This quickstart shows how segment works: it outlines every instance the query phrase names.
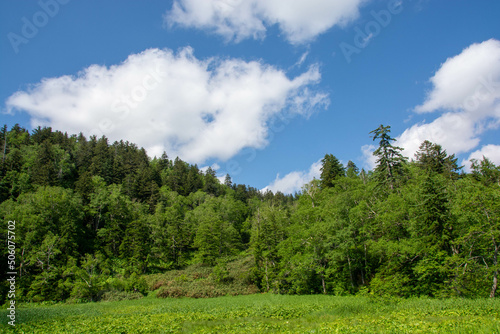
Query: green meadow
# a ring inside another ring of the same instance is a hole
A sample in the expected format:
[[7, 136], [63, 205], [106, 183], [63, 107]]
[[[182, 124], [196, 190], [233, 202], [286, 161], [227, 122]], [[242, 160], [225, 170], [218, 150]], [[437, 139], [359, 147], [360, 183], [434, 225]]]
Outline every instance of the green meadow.
[[316, 295], [296, 296], [268, 294], [256, 294], [254, 295], [196, 299], [192, 298], [156, 298], [152, 296], [137, 300], [78, 304], [32, 305], [22, 305], [16, 311], [16, 327], [7, 324], [6, 310], [1, 310], [1, 320], [0, 331], [8, 333], [271, 333], [500, 333], [500, 301], [496, 299], [433, 299], [427, 298], [391, 299], [354, 296], [343, 297]]

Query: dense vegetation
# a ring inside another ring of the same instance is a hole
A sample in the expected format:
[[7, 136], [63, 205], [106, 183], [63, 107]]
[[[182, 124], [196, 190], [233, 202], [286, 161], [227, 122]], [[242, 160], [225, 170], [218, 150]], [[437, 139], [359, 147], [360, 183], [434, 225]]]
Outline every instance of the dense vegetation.
[[[16, 268], [18, 272], [16, 298], [25, 301], [96, 301], [112, 294], [143, 295], [150, 289], [161, 289], [163, 296], [177, 296], [164, 284], [148, 284], [148, 277], [195, 266], [209, 270], [204, 277], [184, 277], [185, 285], [194, 280], [210, 280], [211, 287], [234, 280], [265, 292], [285, 294], [359, 294], [364, 295], [494, 297], [497, 285], [500, 232], [500, 168], [486, 159], [473, 162], [471, 173], [464, 173], [453, 155], [449, 155], [438, 145], [425, 141], [412, 161], [405, 158], [390, 136], [390, 128], [382, 126], [372, 132], [372, 137], [379, 145], [374, 154], [377, 158], [377, 167], [371, 172], [360, 171], [352, 161], [344, 167], [334, 155], [326, 154], [323, 160], [321, 178], [306, 185], [300, 194], [290, 195], [263, 193], [254, 188], [232, 183], [229, 175], [221, 184], [211, 168], [204, 171], [177, 158], [171, 161], [166, 154], [150, 160], [144, 150], [131, 143], [121, 141], [110, 144], [107, 139], [66, 134], [46, 128], [37, 128], [31, 133], [17, 125], [8, 130], [6, 125], [0, 135], [1, 158], [0, 195], [1, 239], [7, 244], [7, 221], [16, 220]], [[2, 247], [1, 273], [7, 273], [7, 247]], [[0, 293], [1, 301], [6, 302], [8, 285], [3, 278]]]
[[210, 299], [157, 299], [152, 296], [140, 300], [70, 305], [62, 304], [48, 306], [42, 305], [17, 310], [17, 323], [15, 327], [6, 325], [5, 310], [0, 311], [0, 333], [3, 328], [8, 328], [10, 333], [36, 333], [40, 334], [69, 333], [233, 333], [431, 333], [498, 333], [500, 329], [500, 301], [496, 299], [442, 299], [417, 298], [403, 299], [395, 298], [387, 299], [345, 296], [329, 296], [319, 295], [297, 296], [266, 294], [258, 294], [250, 296], [223, 297]]

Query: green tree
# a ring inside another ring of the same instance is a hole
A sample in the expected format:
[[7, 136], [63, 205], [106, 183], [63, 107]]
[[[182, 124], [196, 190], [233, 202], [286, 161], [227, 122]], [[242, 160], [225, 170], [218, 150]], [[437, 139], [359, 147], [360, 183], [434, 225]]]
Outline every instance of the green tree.
[[498, 284], [498, 274], [500, 267], [498, 261], [498, 256], [500, 244], [500, 192], [497, 184], [492, 183], [488, 187], [469, 177], [457, 183], [456, 197], [453, 203], [454, 214], [457, 218], [457, 231], [461, 235], [453, 241], [453, 247], [455, 276], [451, 283], [459, 295], [495, 297]]
[[231, 178], [229, 174], [226, 174], [224, 181], [224, 185], [225, 185], [230, 188], [232, 186], [232, 182]]
[[57, 173], [55, 159], [55, 155], [52, 144], [48, 140], [44, 140], [40, 145], [37, 151], [37, 154], [35, 162], [33, 166], [32, 175], [31, 179], [34, 184], [45, 186], [52, 186], [56, 184], [56, 179]]
[[64, 277], [72, 277], [73, 281], [71, 293], [71, 297], [77, 300], [95, 301], [99, 299], [102, 291], [105, 287], [106, 283], [105, 278], [106, 280], [105, 270], [102, 268], [105, 261], [103, 255], [99, 253], [95, 254], [86, 254], [77, 262], [74, 258], [70, 258], [66, 269], [64, 272]]
[[210, 167], [209, 166], [205, 173], [204, 180], [204, 184], [203, 191], [209, 194], [216, 196], [218, 196], [220, 191], [220, 184], [216, 176], [216, 174], [215, 170]]
[[375, 178], [379, 185], [387, 186], [392, 191], [399, 182], [404, 174], [404, 169], [407, 159], [401, 154], [402, 148], [390, 144], [397, 139], [390, 137], [390, 126], [386, 126], [380, 125], [380, 127], [370, 132], [374, 141], [379, 139], [379, 146], [373, 153], [377, 158], [375, 171]]
[[203, 179], [201, 174], [196, 164], [189, 167], [189, 169], [186, 181], [186, 194], [194, 193], [199, 190], [203, 189]]
[[167, 179], [167, 184], [170, 189], [178, 193], [183, 196], [188, 195], [187, 182], [188, 173], [189, 169], [188, 168], [188, 164], [183, 161], [177, 157], [175, 160], [172, 168], [169, 172]]
[[357, 177], [359, 173], [359, 169], [356, 165], [355, 163], [350, 160], [349, 160], [347, 165], [346, 176], [350, 177], [351, 178]]
[[92, 152], [94, 148], [95, 142], [91, 141], [87, 141], [86, 137], [81, 133], [77, 137], [75, 147], [72, 153], [74, 159], [75, 167], [79, 174], [80, 175], [86, 172], [90, 173], [89, 168], [91, 164], [92, 156]]
[[451, 256], [451, 241], [453, 237], [453, 222], [449, 207], [449, 199], [448, 194], [443, 177], [439, 174], [431, 173], [426, 176], [419, 188], [416, 205], [413, 210], [410, 229], [412, 239], [419, 251], [415, 254], [418, 260], [413, 270], [417, 278], [418, 283], [416, 285], [419, 294], [427, 294], [436, 295], [445, 290], [444, 284], [449, 278], [450, 273], [446, 268], [445, 264], [449, 256]]
[[193, 210], [187, 218], [197, 225], [196, 235], [194, 241], [194, 245], [197, 249], [197, 256], [203, 264], [214, 265], [217, 258], [235, 254], [241, 247], [241, 238], [237, 230], [238, 224], [243, 218], [238, 218], [238, 213], [235, 209], [236, 201], [229, 201], [223, 198], [210, 198], [204, 203]]
[[185, 265], [189, 259], [193, 241], [196, 226], [185, 219], [185, 213], [188, 207], [186, 199], [175, 192], [170, 190], [166, 187], [161, 187], [160, 192], [161, 196], [153, 218], [150, 222], [151, 238], [152, 242], [150, 255], [151, 259], [150, 262], [157, 270], [161, 270], [179, 268]]
[[22, 238], [16, 238], [17, 255], [16, 259], [19, 275], [19, 288], [22, 296], [34, 301], [53, 300], [62, 300], [68, 292], [64, 286], [62, 276], [63, 271], [69, 256], [76, 256], [87, 247], [85, 240], [87, 234], [83, 224], [83, 207], [80, 198], [70, 190], [57, 187], [39, 187], [36, 192], [21, 194], [16, 201], [10, 200], [6, 201], [0, 205], [1, 216], [6, 220], [16, 220], [16, 231], [22, 231]]
[[320, 185], [322, 189], [328, 188], [333, 186], [333, 182], [340, 177], [345, 176], [345, 169], [336, 157], [331, 154], [326, 154], [322, 161], [321, 174], [320, 178], [321, 182]]
[[444, 175], [446, 178], [457, 179], [459, 175], [458, 173], [461, 168], [457, 164], [457, 159], [454, 154], [450, 156], [447, 155], [446, 150], [443, 150], [440, 145], [431, 143], [432, 142], [425, 140], [420, 146], [415, 155], [417, 165], [424, 170], [428, 172], [432, 172]]
[[103, 178], [103, 179], [108, 185], [113, 183], [113, 153], [110, 149], [107, 138], [103, 135], [96, 143], [92, 153], [91, 163], [89, 168], [92, 175], [99, 176]]
[[150, 225], [148, 221], [149, 219], [145, 212], [141, 212], [138, 219], [133, 221], [128, 224], [125, 231], [125, 235], [119, 249], [121, 258], [128, 260], [127, 271], [130, 273], [145, 274], [148, 267], [148, 255], [150, 254], [151, 244], [151, 232], [149, 228]]
[[267, 291], [272, 289], [276, 292], [280, 292], [280, 286], [279, 275], [280, 269], [279, 265], [280, 261], [278, 246], [282, 241], [286, 239], [286, 229], [289, 221], [287, 209], [279, 206], [272, 206], [267, 203], [258, 208], [251, 220], [252, 227], [250, 243], [255, 261], [255, 269], [258, 282], [261, 287]]
[[96, 235], [96, 243], [102, 252], [108, 257], [112, 258], [120, 256], [119, 248], [123, 241], [128, 224], [137, 218], [140, 205], [135, 206], [129, 198], [121, 193], [121, 186], [113, 184], [106, 186], [104, 179], [98, 176], [94, 176], [92, 180], [94, 189], [92, 194], [90, 195], [89, 212], [93, 217], [92, 228]]
[[500, 166], [497, 166], [494, 164], [487, 158], [483, 156], [483, 158], [480, 162], [476, 159], [471, 159], [471, 166], [472, 174], [474, 178], [482, 183], [487, 186], [492, 185], [496, 185], [500, 186]]

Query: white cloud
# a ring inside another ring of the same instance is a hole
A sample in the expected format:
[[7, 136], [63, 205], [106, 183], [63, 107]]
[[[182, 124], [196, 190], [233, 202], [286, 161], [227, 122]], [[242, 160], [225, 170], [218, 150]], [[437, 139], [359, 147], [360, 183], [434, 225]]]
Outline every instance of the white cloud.
[[270, 190], [275, 193], [279, 191], [285, 194], [292, 194], [301, 190], [304, 185], [309, 182], [315, 178], [319, 178], [321, 174], [320, 168], [322, 167], [321, 159], [311, 165], [308, 171], [294, 171], [289, 173], [283, 177], [279, 177], [279, 173], [276, 178], [272, 183], [260, 191], [264, 192]]
[[446, 111], [430, 123], [419, 123], [405, 130], [398, 138], [397, 146], [405, 148], [404, 154], [412, 159], [420, 144], [426, 139], [443, 146], [448, 152], [457, 154], [471, 151], [480, 143], [481, 135], [487, 130], [497, 129], [500, 124], [500, 41], [492, 39], [482, 43], [474, 44], [465, 49], [458, 55], [447, 60], [430, 80], [433, 86], [432, 90], [428, 94], [424, 103], [415, 108], [416, 113], [428, 113], [438, 111]]
[[467, 48], [460, 54], [447, 60], [430, 80], [433, 86], [426, 99], [422, 105], [416, 107], [415, 111], [420, 113], [431, 112], [441, 109], [456, 110], [464, 110], [470, 112], [477, 112], [477, 109], [485, 105], [490, 105], [496, 99], [500, 97], [499, 81], [500, 77], [500, 41], [491, 39], [482, 43], [472, 45]]
[[475, 151], [470, 154], [468, 158], [463, 160], [461, 164], [465, 167], [466, 171], [470, 172], [470, 160], [475, 159], [481, 161], [485, 157], [487, 158], [496, 165], [500, 165], [500, 145], [490, 145], [483, 146], [480, 150]]
[[296, 44], [306, 42], [336, 25], [342, 26], [358, 17], [359, 13], [358, 8], [367, 0], [296, 0], [292, 1], [286, 0], [175, 0], [171, 10], [167, 12], [164, 18], [166, 23], [171, 26], [176, 24], [185, 27], [191, 27], [210, 30], [222, 36], [228, 40], [240, 41], [247, 38], [261, 39], [265, 36], [267, 27], [277, 24], [289, 42]]
[[414, 158], [414, 154], [416, 153], [423, 141], [427, 140], [440, 145], [447, 150], [448, 153], [453, 153], [458, 154], [470, 151], [479, 144], [480, 140], [477, 136], [476, 126], [465, 113], [456, 113], [450, 112], [444, 114], [430, 123], [422, 123], [416, 124], [404, 131], [397, 139], [396, 145], [404, 148], [403, 154], [410, 158]]
[[246, 147], [261, 148], [267, 145], [268, 123], [271, 118], [284, 112], [301, 114], [307, 117], [312, 111], [327, 105], [328, 97], [324, 94], [316, 93], [307, 87], [320, 81], [320, 74], [317, 67], [312, 67], [301, 75], [291, 79], [280, 69], [256, 61], [248, 62], [238, 59], [215, 59], [199, 60], [194, 57], [192, 48], [185, 48], [176, 54], [169, 50], [150, 49], [138, 54], [131, 55], [123, 63], [109, 67], [94, 65], [87, 68], [77, 75], [45, 79], [25, 91], [20, 91], [9, 97], [6, 103], [8, 111], [23, 110], [30, 114], [33, 128], [40, 125], [74, 133], [105, 135], [113, 141], [124, 139], [146, 148], [149, 154], [160, 156], [164, 149], [170, 156], [178, 156], [191, 163], [201, 163], [209, 158], [228, 159]]
[[363, 167], [367, 170], [372, 170], [376, 167], [376, 163], [377, 157], [373, 155], [374, 150], [375, 152], [376, 146], [374, 145], [365, 145], [361, 147], [362, 155]]

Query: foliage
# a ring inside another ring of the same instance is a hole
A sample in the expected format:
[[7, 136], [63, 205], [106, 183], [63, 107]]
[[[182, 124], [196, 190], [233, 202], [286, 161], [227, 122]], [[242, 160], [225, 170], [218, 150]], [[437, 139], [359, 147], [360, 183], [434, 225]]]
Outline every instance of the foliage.
[[[20, 302], [68, 301], [72, 303], [137, 298], [152, 290], [160, 297], [208, 297], [252, 293], [350, 295], [410, 297], [497, 297], [500, 236], [500, 168], [486, 158], [472, 161], [472, 173], [462, 172], [454, 155], [448, 155], [440, 145], [424, 141], [412, 162], [406, 159], [390, 134], [390, 127], [382, 125], [370, 133], [380, 146], [374, 151], [378, 163], [373, 172], [360, 171], [351, 160], [345, 167], [332, 153], [322, 159], [321, 180], [313, 180], [295, 195], [267, 192], [233, 182], [228, 174], [222, 185], [214, 169], [204, 171], [178, 158], [171, 160], [165, 152], [160, 158], [149, 158], [144, 150], [129, 142], [110, 142], [105, 138], [70, 135], [40, 127], [30, 133], [18, 126], [0, 131], [0, 147], [4, 148], [0, 168], [0, 233], [7, 244], [7, 221], [16, 220], [16, 299]], [[0, 300], [7, 302], [8, 282], [4, 279], [0, 284]], [[6, 260], [0, 262], [0, 271], [8, 273]], [[0, 250], [4, 259], [9, 255], [7, 246]]]
[[336, 157], [331, 154], [326, 154], [322, 161], [321, 174], [320, 178], [321, 182], [321, 187], [324, 189], [333, 186], [333, 183], [336, 179], [345, 175], [345, 169]]
[[389, 187], [392, 191], [400, 180], [404, 173], [404, 167], [407, 159], [402, 155], [401, 151], [404, 150], [400, 147], [394, 146], [390, 143], [396, 140], [390, 136], [390, 126], [386, 126], [380, 125], [379, 128], [369, 132], [373, 134], [373, 140], [379, 140], [379, 146], [373, 153], [377, 158], [377, 166], [375, 169], [375, 177], [379, 185], [383, 185]]

